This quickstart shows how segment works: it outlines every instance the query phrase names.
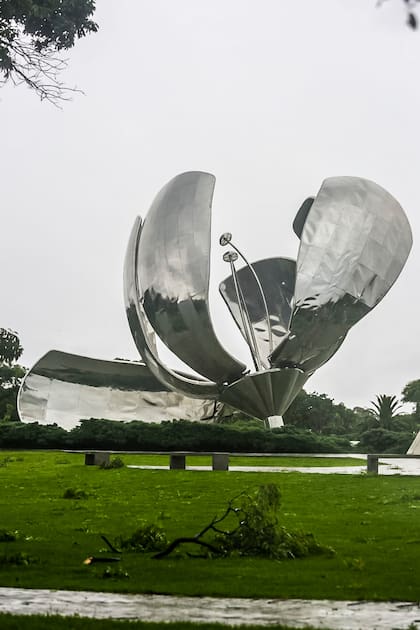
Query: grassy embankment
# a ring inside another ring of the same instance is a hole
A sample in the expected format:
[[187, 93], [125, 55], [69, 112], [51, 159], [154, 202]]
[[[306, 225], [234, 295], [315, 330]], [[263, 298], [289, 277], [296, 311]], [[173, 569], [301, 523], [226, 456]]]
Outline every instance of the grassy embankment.
[[[16, 541], [0, 542], [0, 586], [13, 586], [86, 590], [269, 598], [396, 599], [416, 601], [420, 599], [420, 533], [416, 516], [420, 505], [420, 479], [413, 477], [371, 477], [360, 475], [325, 475], [290, 473], [203, 472], [119, 469], [107, 470], [83, 466], [83, 456], [51, 452], [2, 452], [0, 457], [0, 530], [16, 533]], [[273, 482], [279, 485], [282, 495], [281, 523], [288, 528], [312, 532], [320, 542], [337, 550], [335, 557], [319, 556], [281, 562], [259, 558], [199, 559], [173, 556], [155, 561], [147, 554], [123, 553], [122, 561], [109, 567], [120, 575], [108, 578], [103, 564], [85, 566], [82, 561], [89, 556], [112, 555], [99, 537], [102, 533], [112, 540], [119, 535], [129, 536], [142, 521], [160, 523], [170, 538], [197, 533], [216, 513], [221, 513], [229, 499], [242, 491], [250, 491], [258, 485]], [[64, 493], [71, 488], [79, 492], [81, 499], [64, 499]], [[135, 463], [136, 457], [126, 457], [126, 462]]]

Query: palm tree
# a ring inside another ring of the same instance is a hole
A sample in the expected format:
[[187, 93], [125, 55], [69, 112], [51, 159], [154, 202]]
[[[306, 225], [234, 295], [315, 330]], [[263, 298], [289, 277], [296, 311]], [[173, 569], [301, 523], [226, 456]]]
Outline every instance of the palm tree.
[[398, 411], [402, 407], [396, 396], [382, 394], [376, 396], [376, 400], [371, 402], [372, 408], [371, 410], [375, 415], [381, 427], [385, 429], [392, 429], [392, 419], [396, 416]]

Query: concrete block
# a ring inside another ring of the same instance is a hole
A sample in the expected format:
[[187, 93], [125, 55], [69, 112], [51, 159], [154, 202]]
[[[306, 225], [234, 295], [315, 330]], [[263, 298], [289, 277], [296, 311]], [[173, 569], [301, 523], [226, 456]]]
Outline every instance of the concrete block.
[[172, 470], [181, 469], [185, 470], [186, 464], [186, 457], [183, 455], [170, 455], [170, 469]]
[[229, 455], [227, 454], [213, 454], [212, 457], [212, 469], [214, 470], [218, 470], [227, 471], [229, 468]]

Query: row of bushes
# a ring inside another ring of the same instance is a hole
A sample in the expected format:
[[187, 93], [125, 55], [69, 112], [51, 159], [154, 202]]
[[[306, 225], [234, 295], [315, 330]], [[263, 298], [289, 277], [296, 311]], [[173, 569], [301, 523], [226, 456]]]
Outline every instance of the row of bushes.
[[[341, 453], [353, 451], [348, 439], [341, 436], [321, 435], [308, 430], [289, 426], [279, 429], [267, 430], [254, 425], [248, 427], [242, 423], [222, 425], [216, 424], [195, 423], [182, 420], [157, 424], [151, 424], [138, 421], [127, 423], [105, 420], [90, 419], [81, 421], [79, 426], [68, 432], [55, 424], [43, 425], [36, 423], [0, 422], [0, 448], [39, 449], [47, 448], [58, 449], [99, 449], [122, 450], [161, 451], [181, 450], [202, 451], [320, 453]], [[360, 441], [356, 448], [357, 452], [405, 453], [410, 445], [414, 437], [411, 432], [397, 432], [379, 428], [364, 431], [360, 437]]]
[[107, 420], [97, 420], [91, 419], [81, 421], [79, 426], [68, 432], [56, 425], [41, 425], [37, 423], [22, 423], [6, 422], [0, 423], [0, 448], [11, 448], [40, 449], [44, 448], [63, 449], [94, 449], [160, 451], [182, 450], [201, 451], [260, 452], [320, 453], [339, 453], [352, 451], [348, 440], [340, 437], [319, 435], [308, 430], [292, 427], [270, 430], [254, 427], [246, 429], [228, 425], [195, 423], [182, 420], [157, 424], [150, 424], [138, 421], [126, 423]]
[[393, 431], [381, 428], [376, 428], [365, 431], [360, 437], [360, 441], [357, 448], [362, 452], [387, 453], [392, 453], [401, 454], [406, 453], [414, 438], [413, 433], [408, 431]]

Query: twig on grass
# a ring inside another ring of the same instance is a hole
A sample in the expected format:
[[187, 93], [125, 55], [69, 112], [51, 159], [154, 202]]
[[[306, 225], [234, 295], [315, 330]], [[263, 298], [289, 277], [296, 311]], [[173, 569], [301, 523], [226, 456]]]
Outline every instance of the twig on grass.
[[122, 552], [113, 545], [105, 535], [101, 534], [101, 537], [102, 539], [113, 553], [121, 554]]
[[167, 556], [179, 546], [184, 543], [193, 543], [205, 547], [215, 554], [219, 555], [223, 553], [222, 550], [207, 542], [202, 540], [202, 537], [209, 531], [213, 531], [222, 535], [229, 536], [238, 530], [241, 525], [240, 524], [233, 530], [229, 531], [221, 530], [215, 526], [223, 521], [232, 513], [237, 514], [242, 510], [232, 504], [245, 493], [242, 492], [229, 501], [228, 506], [222, 516], [215, 516], [208, 525], [207, 525], [198, 533], [191, 537], [181, 537], [176, 539], [169, 544], [167, 548], [151, 557], [155, 559], [160, 559]]

